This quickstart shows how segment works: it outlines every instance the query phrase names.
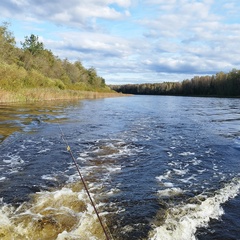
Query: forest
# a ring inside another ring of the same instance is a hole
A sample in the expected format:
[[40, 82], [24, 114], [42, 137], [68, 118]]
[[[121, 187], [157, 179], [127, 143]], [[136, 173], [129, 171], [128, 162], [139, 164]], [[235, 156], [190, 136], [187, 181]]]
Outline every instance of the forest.
[[110, 85], [111, 89], [115, 90], [115, 91], [124, 93], [133, 94], [159, 95], [168, 95], [191, 96], [208, 96], [231, 97], [240, 97], [240, 70], [233, 69], [228, 73], [220, 72], [214, 75], [210, 76], [196, 76], [189, 80], [189, 79], [184, 80], [181, 82], [174, 82], [152, 83], [138, 84], [116, 85]]
[[5, 93], [23, 91], [23, 89], [36, 89], [40, 88], [42, 92], [45, 89], [52, 89], [52, 92], [63, 90], [74, 91], [85, 91], [108, 92], [112, 91], [107, 87], [103, 78], [98, 76], [96, 70], [92, 67], [88, 69], [85, 68], [80, 61], [71, 62], [67, 59], [63, 60], [56, 56], [49, 50], [45, 48], [43, 43], [39, 41], [38, 36], [31, 34], [30, 36], [26, 36], [24, 41], [20, 43], [21, 47], [17, 47], [15, 38], [13, 34], [9, 29], [9, 23], [3, 23], [0, 27], [0, 96]]

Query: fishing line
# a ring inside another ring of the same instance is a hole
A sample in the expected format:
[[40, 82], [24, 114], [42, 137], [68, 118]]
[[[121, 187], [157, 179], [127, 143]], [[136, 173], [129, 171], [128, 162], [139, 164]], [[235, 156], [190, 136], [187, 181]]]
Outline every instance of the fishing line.
[[80, 171], [79, 165], [78, 164], [68, 143], [62, 130], [59, 123], [58, 124], [61, 134], [62, 138], [65, 144], [66, 144], [67, 150], [70, 154], [71, 157], [76, 168], [79, 176], [80, 176], [81, 181], [83, 184], [85, 190], [87, 194], [89, 199], [90, 199], [91, 204], [93, 207], [98, 219], [101, 226], [105, 235], [106, 239], [106, 240], [110, 240], [110, 239], [104, 225], [102, 220], [94, 203], [87, 186], [85, 181]]

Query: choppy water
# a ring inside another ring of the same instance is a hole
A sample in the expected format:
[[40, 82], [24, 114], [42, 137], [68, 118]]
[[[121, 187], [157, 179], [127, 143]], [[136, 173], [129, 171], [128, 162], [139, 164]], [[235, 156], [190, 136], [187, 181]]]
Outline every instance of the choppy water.
[[104, 239], [104, 235], [80, 181], [79, 177], [61, 136], [59, 125], [63, 131], [77, 161], [102, 218], [110, 231], [113, 239], [120, 240], [136, 239], [163, 240], [217, 239], [221, 240], [240, 239], [240, 198], [239, 194], [240, 184], [240, 99], [199, 98], [147, 96], [129, 97], [87, 100], [76, 102], [66, 102], [20, 105], [0, 105], [0, 136], [1, 140], [0, 151], [0, 238], [5, 240], [14, 239]]

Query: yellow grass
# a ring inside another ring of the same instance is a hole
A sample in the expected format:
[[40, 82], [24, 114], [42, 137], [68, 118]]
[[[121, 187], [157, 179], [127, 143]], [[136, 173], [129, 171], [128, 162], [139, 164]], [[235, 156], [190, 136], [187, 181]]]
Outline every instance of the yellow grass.
[[113, 97], [124, 96], [124, 95], [119, 93], [113, 92], [92, 92], [88, 91], [66, 90], [62, 90], [55, 88], [35, 88], [31, 89], [23, 89], [16, 92], [14, 91], [9, 91], [0, 89], [0, 103], [22, 102], [44, 101], [45, 100], [60, 100], [81, 99], [91, 99], [109, 97]]

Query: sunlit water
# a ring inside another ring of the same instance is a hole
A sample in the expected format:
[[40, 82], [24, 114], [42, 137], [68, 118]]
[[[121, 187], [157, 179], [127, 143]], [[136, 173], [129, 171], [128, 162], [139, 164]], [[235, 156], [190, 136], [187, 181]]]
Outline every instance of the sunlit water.
[[147, 96], [129, 97], [88, 100], [76, 102], [66, 102], [20, 105], [1, 105], [0, 126], [1, 150], [0, 161], [0, 239], [105, 239], [100, 225], [81, 183], [74, 165], [61, 135], [61, 129], [78, 163], [102, 219], [112, 239], [121, 240], [147, 239], [152, 240], [165, 240], [216, 239], [221, 240], [240, 239], [240, 199], [239, 195], [240, 183], [240, 99], [199, 98]]

